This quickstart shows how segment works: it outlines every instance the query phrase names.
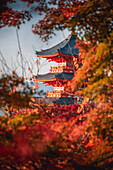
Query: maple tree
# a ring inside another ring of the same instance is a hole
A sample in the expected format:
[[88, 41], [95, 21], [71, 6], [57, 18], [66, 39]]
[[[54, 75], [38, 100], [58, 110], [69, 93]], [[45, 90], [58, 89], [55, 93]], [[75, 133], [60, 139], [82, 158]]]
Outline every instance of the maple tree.
[[[26, 86], [25, 82], [23, 78], [19, 78], [16, 74], [17, 73], [13, 72], [13, 76], [2, 76], [2, 78], [0, 80], [0, 107], [4, 107], [4, 106], [8, 105], [9, 109], [11, 107], [17, 107], [15, 108], [21, 107], [25, 107], [29, 106], [29, 101], [30, 103], [31, 96], [33, 93], [31, 88]], [[25, 102], [20, 102], [23, 100]]]
[[47, 8], [47, 11], [45, 13], [45, 17], [41, 20], [35, 25], [34, 26], [33, 32], [37, 34], [41, 35], [41, 37], [46, 39], [50, 37], [54, 32], [56, 30], [63, 30], [67, 28], [73, 32], [76, 32], [77, 36], [80, 35], [83, 39], [83, 35], [87, 40], [92, 40], [101, 41], [109, 36], [112, 31], [113, 25], [112, 26], [113, 14], [113, 3], [112, 1], [100, 0], [93, 0], [95, 1], [89, 0], [79, 0], [81, 1], [75, 0], [77, 1], [71, 0], [73, 1], [68, 0], [64, 1], [65, 0], [59, 1], [61, 0], [51, 0], [49, 1], [45, 1], [46, 7], [45, 6], [41, 9]]
[[[76, 34], [82, 37], [84, 36], [86, 40], [92, 40], [101, 41], [106, 38], [109, 37], [112, 30], [113, 24], [112, 26], [113, 12], [112, 5], [113, 7], [113, 2], [109, 0], [108, 1], [104, 0], [93, 0], [95, 1], [87, 0], [75, 0], [77, 1], [71, 0], [73, 1], [67, 0], [46, 0], [41, 1], [39, 0], [19, 0], [23, 2], [28, 2], [28, 6], [30, 9], [30, 6], [32, 10], [30, 13], [29, 10], [25, 11], [13, 11], [13, 7], [11, 8], [8, 7], [8, 3], [16, 3], [16, 1], [14, 0], [7, 0], [3, 1], [3, 0], [0, 3], [1, 3], [0, 7], [0, 15], [1, 21], [0, 23], [1, 27], [8, 25], [19, 26], [25, 19], [29, 20], [32, 16], [32, 11], [38, 11], [39, 16], [40, 15], [44, 15], [42, 19], [38, 21], [38, 23], [33, 26], [33, 31], [35, 34], [39, 34], [42, 38], [47, 40], [47, 38], [51, 37], [51, 34], [55, 34], [54, 30], [62, 30], [66, 28], [67, 28], [73, 32], [76, 32]], [[33, 7], [32, 4], [36, 4]]]
[[[1, 167], [5, 168], [9, 167], [13, 169], [29, 169], [47, 168], [47, 164], [50, 169], [60, 168], [64, 169], [75, 168], [81, 168], [85, 169], [85, 167], [93, 165], [94, 167], [105, 168], [112, 167], [113, 159], [113, 146], [112, 142], [113, 136], [113, 44], [113, 34], [112, 30], [113, 26], [113, 2], [110, 0], [81, 0], [75, 1], [65, 0], [52, 0], [48, 1], [32, 0], [22, 0], [30, 5], [37, 2], [38, 6], [34, 6], [34, 10], [39, 10], [40, 14], [45, 14], [44, 18], [37, 23], [33, 28], [33, 32], [40, 35], [44, 41], [51, 37], [55, 30], [61, 30], [68, 28], [79, 36], [79, 38], [85, 40], [85, 42], [79, 42], [78, 44], [80, 51], [80, 58], [82, 62], [82, 66], [76, 72], [72, 82], [69, 82], [74, 92], [84, 99], [82, 105], [66, 106], [54, 106], [50, 108], [46, 105], [42, 104], [34, 109], [25, 108], [20, 110], [16, 110], [16, 113], [11, 118], [5, 115], [0, 117], [0, 150], [1, 148], [0, 163]], [[13, 25], [8, 17], [9, 25]], [[2, 26], [8, 25], [7, 22]], [[6, 81], [1, 81], [2, 83]]]
[[[75, 105], [72, 106], [60, 106], [48, 108], [47, 105], [45, 108], [47, 112], [52, 118], [48, 117], [45, 113], [44, 109], [39, 108], [31, 109], [28, 108], [19, 110], [10, 118], [5, 115], [0, 117], [0, 151], [1, 149], [0, 156], [0, 164], [1, 168], [5, 168], [9, 167], [13, 169], [17, 168], [18, 169], [28, 169], [31, 167], [34, 169], [47, 167], [48, 164], [48, 169], [55, 168], [59, 168], [80, 167], [82, 163], [84, 168], [83, 158], [85, 157], [81, 157], [82, 152], [86, 150], [87, 152], [87, 148], [81, 149], [83, 146], [78, 145], [79, 141], [83, 140], [84, 132], [86, 128], [86, 121], [82, 119], [82, 115], [80, 120], [79, 115], [74, 108], [78, 107]], [[63, 118], [61, 113], [61, 109], [63, 112]], [[71, 108], [71, 113], [69, 112]], [[81, 126], [77, 126], [81, 124]], [[76, 154], [73, 153], [76, 152]], [[67, 118], [68, 115], [68, 120]]]
[[25, 10], [20, 10], [22, 11], [16, 10], [15, 10], [11, 7], [9, 7], [9, 4], [13, 4], [17, 2], [14, 0], [1, 0], [0, 3], [0, 28], [1, 28], [8, 25], [9, 26], [17, 26], [19, 29], [19, 25], [22, 23], [25, 23], [25, 20], [29, 20], [28, 21], [31, 19], [31, 15], [29, 11]]
[[[83, 107], [90, 101], [90, 99], [94, 100], [96, 108], [92, 109], [88, 117], [88, 131], [91, 137], [91, 144], [89, 141], [89, 146], [93, 146], [93, 141], [102, 139], [103, 143], [105, 142], [105, 147], [112, 147], [112, 143], [110, 143], [112, 136], [112, 123], [113, 101], [113, 50], [113, 34], [112, 30], [113, 26], [113, 2], [104, 0], [96, 1], [98, 0], [90, 1], [92, 0], [76, 1], [70, 1], [49, 1], [48, 10], [45, 15], [45, 17], [36, 24], [33, 29], [34, 33], [41, 35], [42, 39], [46, 40], [51, 37], [55, 30], [62, 30], [66, 28], [70, 29], [74, 33], [81, 39], [85, 40], [85, 43], [80, 43], [79, 46], [81, 49], [80, 53], [81, 53], [80, 57], [82, 58], [82, 65], [75, 74], [75, 76], [72, 82], [72, 86], [73, 90], [81, 88], [83, 89], [80, 92], [78, 89], [77, 93], [84, 97], [84, 102], [82, 103]], [[99, 156], [103, 154], [103, 150], [102, 148], [101, 142], [99, 146], [102, 151], [100, 155], [94, 157], [94, 151], [90, 152], [89, 155], [93, 155], [93, 159], [99, 160]], [[103, 159], [106, 160], [110, 157], [112, 159], [112, 151]], [[96, 118], [92, 119], [92, 117], [93, 116]], [[109, 123], [109, 128], [107, 127]], [[100, 161], [101, 163], [101, 157]]]

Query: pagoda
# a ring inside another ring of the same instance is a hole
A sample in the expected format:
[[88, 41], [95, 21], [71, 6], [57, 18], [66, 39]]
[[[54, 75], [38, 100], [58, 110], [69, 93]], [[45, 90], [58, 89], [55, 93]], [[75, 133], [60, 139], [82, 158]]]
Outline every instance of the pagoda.
[[71, 88], [70, 90], [68, 86], [68, 93], [66, 90], [68, 81], [69, 81], [74, 78], [74, 74], [77, 70], [74, 65], [74, 61], [78, 61], [79, 50], [76, 46], [75, 48], [76, 42], [76, 35], [71, 34], [63, 41], [56, 45], [51, 48], [45, 50], [37, 51], [36, 52], [37, 57], [46, 58], [49, 62], [53, 61], [57, 63], [59, 65], [56, 67], [52, 67], [51, 65], [50, 71], [49, 73], [41, 75], [39, 73], [36, 77], [37, 81], [42, 82], [47, 86], [52, 86], [54, 87], [54, 91], [48, 91], [47, 94], [47, 98], [51, 98], [53, 99], [53, 103], [60, 104], [65, 104], [70, 105], [68, 104], [73, 104], [76, 102], [77, 96], [73, 95], [75, 94], [71, 92]]

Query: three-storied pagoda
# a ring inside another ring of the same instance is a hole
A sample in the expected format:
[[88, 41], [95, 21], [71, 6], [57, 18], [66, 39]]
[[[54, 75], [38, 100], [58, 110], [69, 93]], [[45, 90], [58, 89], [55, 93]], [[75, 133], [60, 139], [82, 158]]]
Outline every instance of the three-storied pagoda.
[[58, 67], [51, 67], [49, 73], [41, 75], [37, 75], [37, 80], [40, 82], [42, 82], [47, 85], [45, 86], [50, 86], [50, 85], [54, 87], [54, 91], [48, 91], [47, 93], [47, 97], [49, 98], [53, 98], [53, 103], [60, 104], [65, 104], [70, 105], [68, 104], [73, 104], [76, 102], [76, 98], [77, 98], [71, 91], [72, 90], [68, 88], [69, 91], [67, 93], [66, 90], [67, 86], [67, 82], [73, 78], [74, 77], [74, 73], [76, 70], [75, 66], [74, 65], [74, 61], [78, 61], [78, 59], [79, 49], [75, 47], [76, 43], [76, 36], [72, 34], [69, 37], [60, 43], [46, 50], [38, 51], [36, 51], [37, 57], [46, 58], [49, 62], [52, 61], [56, 62], [58, 63]]

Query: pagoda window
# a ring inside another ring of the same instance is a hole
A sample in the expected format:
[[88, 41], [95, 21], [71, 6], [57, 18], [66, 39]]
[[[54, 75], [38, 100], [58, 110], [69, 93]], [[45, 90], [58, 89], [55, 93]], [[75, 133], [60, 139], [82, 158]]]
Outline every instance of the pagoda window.
[[66, 62], [61, 62], [63, 63], [58, 63], [58, 66], [66, 66]]
[[64, 87], [54, 87], [54, 90], [57, 91], [63, 91], [64, 89]]

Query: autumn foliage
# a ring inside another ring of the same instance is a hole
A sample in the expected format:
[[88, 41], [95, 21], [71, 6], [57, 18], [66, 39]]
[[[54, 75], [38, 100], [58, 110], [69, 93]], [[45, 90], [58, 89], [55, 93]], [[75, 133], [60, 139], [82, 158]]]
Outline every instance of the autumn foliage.
[[31, 17], [31, 13], [30, 15], [29, 11], [23, 10], [20, 11], [14, 10], [10, 7], [9, 8], [9, 4], [13, 4], [17, 2], [14, 0], [1, 0], [0, 3], [0, 28], [7, 26], [17, 26], [19, 29], [19, 25], [23, 23], [25, 23], [26, 19], [27, 20], [29, 21]]
[[[44, 41], [51, 37], [55, 30], [62, 30], [67, 28], [78, 35], [79, 60], [82, 64], [79, 69], [78, 66], [78, 62], [74, 61], [75, 67], [78, 68], [75, 74], [73, 80], [68, 83], [68, 86], [70, 86], [75, 94], [78, 95], [78, 103], [76, 104], [67, 106], [55, 105], [49, 106], [45, 103], [36, 103], [32, 98], [32, 90], [25, 86], [23, 78], [19, 78], [14, 72], [12, 76], [1, 77], [0, 82], [0, 107], [6, 106], [6, 114], [0, 116], [0, 163], [1, 169], [112, 169], [113, 159], [113, 79], [113, 30], [113, 1], [99, 0], [85, 0], [81, 1], [57, 0], [44, 1], [30, 0], [23, 0], [24, 2], [28, 2], [29, 9], [35, 1], [37, 5], [31, 9], [38, 10], [40, 15], [45, 13], [45, 17], [33, 26], [33, 32], [40, 35]], [[3, 9], [0, 8], [0, 26], [10, 25], [17, 26], [20, 24], [20, 20], [25, 20], [25, 11], [21, 16], [19, 11], [15, 12], [10, 9], [7, 13], [7, 2], [11, 3], [15, 1], [1, 1]], [[18, 84], [22, 84], [24, 90], [22, 92], [18, 91]], [[28, 14], [26, 18], [30, 18]], [[29, 69], [30, 73], [33, 70]], [[17, 99], [15, 103], [15, 98]]]
[[[1, 148], [0, 159], [1, 167], [7, 168], [8, 166], [13, 168], [28, 169], [31, 167], [35, 169], [35, 166], [40, 169], [46, 167], [48, 164], [48, 169], [60, 167], [58, 168], [65, 168], [72, 167], [75, 165], [79, 167], [79, 162], [78, 160], [74, 161], [75, 158], [71, 156], [75, 151], [79, 152], [79, 155], [75, 154], [78, 159], [80, 159], [80, 155], [81, 155], [83, 151], [80, 152], [81, 148], [83, 147], [84, 143], [83, 138], [85, 138], [84, 133], [86, 126], [86, 115], [81, 115], [81, 118], [76, 112], [73, 108], [77, 108], [76, 104], [75, 106], [63, 107], [57, 106], [55, 111], [54, 107], [48, 108], [48, 110], [43, 106], [44, 108], [27, 109], [23, 109], [13, 113], [13, 116], [9, 118], [9, 117], [5, 116], [1, 116], [0, 123], [0, 150]], [[78, 140], [83, 142], [79, 145]], [[61, 110], [63, 111], [63, 115], [61, 114]], [[71, 109], [71, 115], [69, 110]]]

